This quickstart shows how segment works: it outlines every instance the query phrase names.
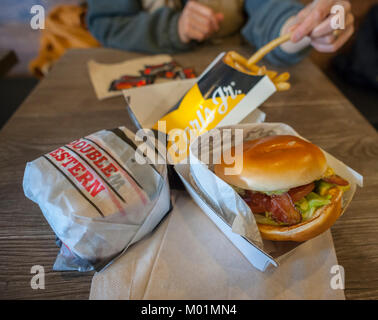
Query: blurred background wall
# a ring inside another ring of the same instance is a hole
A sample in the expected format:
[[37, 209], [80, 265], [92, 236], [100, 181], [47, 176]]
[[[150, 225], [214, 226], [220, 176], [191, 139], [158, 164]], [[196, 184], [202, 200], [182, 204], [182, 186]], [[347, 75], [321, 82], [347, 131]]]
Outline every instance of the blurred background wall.
[[46, 10], [46, 14], [50, 9], [59, 4], [78, 4], [84, 1], [81, 0], [1, 0], [0, 19], [0, 49], [11, 49], [15, 51], [20, 62], [16, 64], [8, 74], [12, 76], [23, 76], [30, 75], [27, 66], [30, 59], [34, 58], [38, 53], [40, 32], [37, 30], [33, 30], [30, 26], [30, 20], [32, 16], [29, 9], [34, 5], [42, 5]]
[[0, 54], [13, 50], [17, 57], [18, 61], [5, 76], [0, 74], [0, 130], [6, 122], [37, 84], [39, 80], [32, 76], [28, 69], [28, 64], [31, 59], [36, 57], [38, 52], [39, 46], [40, 30], [33, 30], [30, 26], [31, 15], [30, 10], [32, 6], [37, 4], [41, 5], [46, 9], [46, 13], [57, 4], [78, 4], [82, 2], [78, 0], [1, 0], [0, 17]]

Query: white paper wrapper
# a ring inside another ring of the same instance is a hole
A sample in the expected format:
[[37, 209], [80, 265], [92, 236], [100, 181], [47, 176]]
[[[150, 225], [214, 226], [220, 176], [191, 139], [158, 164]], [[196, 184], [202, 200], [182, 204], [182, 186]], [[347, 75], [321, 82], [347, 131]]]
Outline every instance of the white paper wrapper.
[[135, 151], [136, 145], [133, 134], [124, 127], [112, 130], [103, 130], [72, 142], [27, 164], [25, 171], [23, 184], [25, 195], [39, 205], [46, 219], [62, 243], [61, 252], [54, 266], [54, 270], [66, 270], [70, 269], [85, 271], [93, 269], [100, 270], [122, 253], [131, 245], [152, 231], [170, 209], [170, 194], [167, 178], [167, 166], [152, 166], [148, 164], [140, 165], [135, 160]]
[[[226, 183], [215, 175], [212, 170], [212, 166], [204, 163], [199, 159], [198, 150], [201, 150], [201, 155], [205, 157], [214, 153], [219, 152], [222, 145], [222, 140], [214, 140], [214, 143], [210, 145], [201, 145], [201, 141], [206, 141], [214, 133], [210, 131], [201, 136], [191, 145], [190, 152], [190, 173], [192, 181], [191, 183], [200, 195], [214, 210], [219, 217], [230, 226], [232, 227], [232, 231], [246, 238], [255, 246], [263, 250], [268, 255], [278, 258], [292, 250], [297, 244], [282, 242], [262, 241], [261, 236], [259, 232], [253, 215], [250, 209], [235, 191]], [[260, 124], [250, 124], [229, 126], [215, 129], [225, 133], [234, 135], [231, 129], [243, 129], [243, 140], [246, 141], [270, 135], [281, 135], [286, 134], [299, 136], [297, 132], [288, 125], [280, 123], [262, 123]], [[347, 208], [355, 192], [357, 185], [362, 186], [363, 179], [362, 176], [323, 150], [325, 154], [329, 166], [333, 168], [337, 174], [346, 179], [351, 183], [351, 189], [344, 193], [343, 212]]]

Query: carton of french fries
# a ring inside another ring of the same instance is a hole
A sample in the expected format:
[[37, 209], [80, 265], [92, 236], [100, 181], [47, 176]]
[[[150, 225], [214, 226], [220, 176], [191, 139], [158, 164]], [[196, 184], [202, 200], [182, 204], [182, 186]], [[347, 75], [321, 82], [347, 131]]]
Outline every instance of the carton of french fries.
[[248, 66], [248, 61], [236, 52], [229, 52], [220, 54], [209, 66], [196, 82], [170, 111], [157, 122], [153, 128], [168, 135], [168, 155], [170, 163], [179, 163], [187, 158], [189, 144], [194, 138], [216, 127], [235, 124], [239, 123], [272, 95], [275, 91], [289, 89], [290, 85], [287, 81], [289, 77], [289, 73], [278, 74], [277, 72], [268, 70], [264, 67], [253, 65]]
[[[281, 74], [273, 70], [269, 70], [264, 66], [256, 64], [267, 54], [283, 43], [290, 40], [291, 34], [289, 33], [271, 41], [256, 52], [248, 59], [234, 51], [220, 54], [209, 66], [194, 85], [175, 106], [170, 112], [163, 117], [155, 124], [154, 129], [167, 134], [168, 140], [168, 155], [170, 163], [178, 163], [188, 158], [189, 143], [198, 136], [216, 127], [240, 123], [243, 119], [260, 105], [271, 95], [276, 91], [285, 91], [290, 89], [290, 75], [287, 71]], [[159, 127], [159, 123], [164, 125]]]

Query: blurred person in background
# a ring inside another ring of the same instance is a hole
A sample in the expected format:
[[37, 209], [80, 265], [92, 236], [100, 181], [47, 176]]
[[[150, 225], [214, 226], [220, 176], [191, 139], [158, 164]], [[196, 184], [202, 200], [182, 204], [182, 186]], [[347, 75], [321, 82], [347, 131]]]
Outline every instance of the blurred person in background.
[[[267, 57], [268, 61], [276, 65], [284, 65], [297, 63], [306, 55], [310, 46], [321, 52], [335, 52], [346, 43], [354, 31], [354, 19], [349, 1], [325, 0], [316, 0], [305, 7], [297, 1], [289, 0], [176, 0], [88, 0], [87, 24], [92, 35], [104, 46], [125, 50], [149, 53], [176, 53], [190, 50], [205, 41], [224, 37], [235, 33], [240, 32], [246, 41], [258, 48], [279, 36], [288, 32], [292, 32], [291, 42], [286, 43], [272, 52]], [[345, 28], [336, 32], [331, 26], [331, 8], [335, 5], [340, 5], [344, 7], [345, 13]]]

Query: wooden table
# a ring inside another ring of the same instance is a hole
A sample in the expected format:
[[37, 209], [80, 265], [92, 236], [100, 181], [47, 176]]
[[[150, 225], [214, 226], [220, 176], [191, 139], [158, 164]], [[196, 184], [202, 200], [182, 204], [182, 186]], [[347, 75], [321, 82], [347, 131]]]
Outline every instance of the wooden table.
[[[23, 173], [26, 163], [74, 139], [105, 128], [113, 128], [124, 124], [125, 113], [123, 97], [118, 97], [103, 101], [97, 101], [89, 78], [86, 63], [89, 59], [109, 63], [118, 62], [141, 55], [105, 49], [71, 50], [57, 63], [49, 75], [42, 81], [0, 132], [0, 298], [55, 298], [88, 299], [92, 273], [82, 274], [74, 272], [51, 272], [58, 249], [54, 242], [54, 235], [37, 205], [24, 197], [22, 186]], [[289, 92], [277, 93], [267, 101], [261, 109], [267, 113], [267, 121], [280, 121], [291, 125], [302, 135], [320, 146], [365, 176], [365, 188], [358, 190], [349, 209], [332, 229], [338, 260], [345, 269], [346, 277], [346, 295], [348, 299], [378, 299], [378, 137], [377, 132], [310, 61], [306, 61], [290, 69], [293, 89]], [[235, 49], [247, 54], [251, 52], [250, 48], [240, 47], [238, 43], [228, 42], [219, 47], [204, 47], [193, 52], [175, 56], [176, 60], [184, 66], [195, 66], [197, 72], [202, 71], [221, 50]], [[31, 275], [30, 270], [33, 265], [43, 265], [46, 273], [45, 290], [32, 290], [30, 286]]]

